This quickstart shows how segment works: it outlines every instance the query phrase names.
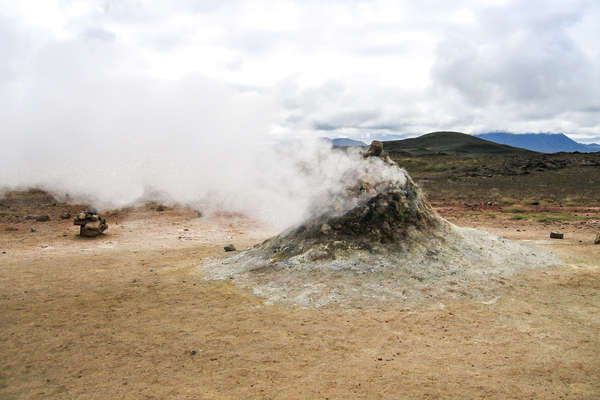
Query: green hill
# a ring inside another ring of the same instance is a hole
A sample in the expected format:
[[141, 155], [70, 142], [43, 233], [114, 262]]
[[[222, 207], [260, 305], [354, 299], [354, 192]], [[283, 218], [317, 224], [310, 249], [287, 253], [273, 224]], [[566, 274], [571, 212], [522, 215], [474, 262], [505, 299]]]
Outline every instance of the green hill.
[[503, 155], [514, 154], [534, 154], [535, 152], [492, 142], [470, 135], [458, 132], [433, 132], [414, 138], [384, 142], [384, 149], [391, 154], [398, 154], [408, 156], [415, 156], [439, 154], [458, 155], [488, 155], [499, 154]]

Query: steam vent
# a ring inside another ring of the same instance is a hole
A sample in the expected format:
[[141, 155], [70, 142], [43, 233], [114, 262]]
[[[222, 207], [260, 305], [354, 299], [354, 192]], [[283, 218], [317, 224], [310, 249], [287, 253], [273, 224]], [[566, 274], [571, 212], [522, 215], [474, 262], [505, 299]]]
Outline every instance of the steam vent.
[[309, 307], [318, 307], [333, 303], [372, 305], [383, 302], [421, 303], [425, 301], [443, 302], [445, 298], [465, 297], [490, 301], [496, 298], [495, 291], [505, 283], [504, 279], [523, 269], [544, 267], [561, 263], [558, 257], [546, 250], [517, 243], [477, 230], [457, 227], [437, 215], [416, 185], [404, 170], [398, 167], [383, 150], [382, 142], [373, 142], [367, 152], [359, 156], [357, 163], [375, 163], [377, 174], [363, 175], [338, 193], [329, 194], [330, 204], [303, 223], [234, 256], [198, 267], [208, 279], [230, 279], [238, 286], [252, 291], [255, 295], [266, 298], [268, 303], [279, 302]]

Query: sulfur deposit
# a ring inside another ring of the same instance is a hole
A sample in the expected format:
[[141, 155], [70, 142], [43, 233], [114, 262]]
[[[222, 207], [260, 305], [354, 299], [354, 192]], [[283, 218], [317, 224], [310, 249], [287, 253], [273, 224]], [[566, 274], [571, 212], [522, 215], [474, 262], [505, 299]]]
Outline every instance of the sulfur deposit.
[[560, 263], [559, 259], [551, 252], [517, 243], [475, 230], [456, 227], [437, 215], [416, 185], [404, 170], [400, 169], [376, 143], [357, 162], [371, 163], [375, 166], [369, 175], [346, 172], [342, 176], [349, 181], [339, 193], [329, 193], [327, 207], [314, 207], [321, 212], [309, 218], [302, 224], [264, 242], [224, 260], [205, 264], [199, 267], [208, 279], [230, 279], [238, 286], [249, 289], [256, 295], [266, 298], [268, 302], [282, 302], [304, 306], [317, 307], [332, 303], [375, 304], [379, 302], [396, 301], [415, 303], [449, 297], [491, 298], [495, 288], [504, 284], [504, 279], [525, 268], [543, 267]]

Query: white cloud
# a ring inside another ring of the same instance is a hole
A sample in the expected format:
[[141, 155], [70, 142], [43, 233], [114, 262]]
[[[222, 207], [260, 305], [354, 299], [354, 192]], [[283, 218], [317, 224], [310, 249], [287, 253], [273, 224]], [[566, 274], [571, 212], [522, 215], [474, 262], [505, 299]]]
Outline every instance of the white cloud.
[[[197, 1], [163, 2], [135, 0], [41, 1], [3, 2], [0, 13], [13, 29], [1, 33], [5, 42], [27, 42], [26, 50], [9, 53], [8, 64], [18, 66], [10, 71], [3, 70], [3, 80], [26, 81], [35, 73], [24, 64], [44, 48], [65, 41], [79, 41], [88, 47], [99, 46], [90, 39], [110, 41], [127, 55], [101, 64], [102, 73], [175, 80], [197, 73], [239, 87], [260, 87], [268, 91], [285, 86], [291, 79], [300, 91], [282, 97], [301, 96], [294, 101], [306, 106], [303, 117], [281, 120], [281, 124], [290, 129], [310, 129], [314, 121], [333, 116], [328, 125], [335, 125], [341, 115], [372, 113], [375, 108], [390, 127], [411, 125], [423, 129], [497, 129], [500, 125], [514, 127], [527, 126], [544, 131], [569, 126], [574, 134], [588, 134], [599, 129], [598, 113], [586, 111], [598, 108], [597, 92], [600, 53], [596, 44], [600, 7], [594, 1], [432, 1], [415, 3], [411, 1], [265, 1]], [[306, 103], [318, 99], [301, 97], [327, 87], [334, 81], [345, 88], [343, 92], [325, 94], [328, 103], [318, 104], [319, 114]], [[450, 126], [440, 124], [471, 120], [471, 124]], [[368, 129], [354, 123], [353, 130]], [[396, 113], [395, 109], [412, 111]]]

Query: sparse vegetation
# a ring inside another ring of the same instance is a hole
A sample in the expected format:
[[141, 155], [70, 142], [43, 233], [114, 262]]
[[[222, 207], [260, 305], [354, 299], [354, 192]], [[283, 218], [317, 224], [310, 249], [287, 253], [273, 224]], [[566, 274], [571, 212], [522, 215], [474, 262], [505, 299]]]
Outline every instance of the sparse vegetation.
[[551, 155], [533, 153], [527, 156], [512, 154], [479, 156], [475, 155], [435, 155], [413, 156], [405, 154], [392, 154], [392, 158], [409, 172], [425, 191], [429, 200], [435, 205], [451, 204], [460, 205], [466, 203], [470, 205], [513, 207], [537, 207], [541, 209], [548, 207], [557, 207], [600, 206], [600, 185], [588, 183], [593, 175], [600, 175], [600, 153], [580, 154], [572, 154], [564, 153]]

